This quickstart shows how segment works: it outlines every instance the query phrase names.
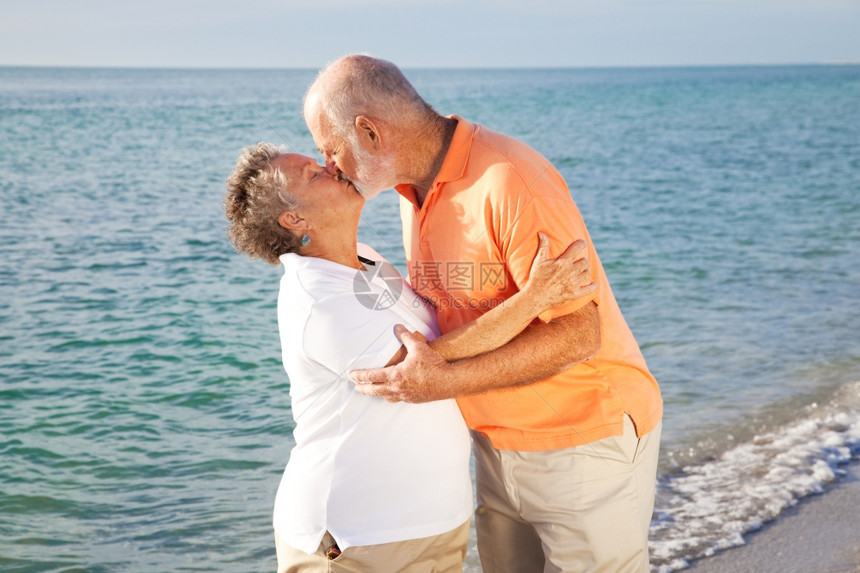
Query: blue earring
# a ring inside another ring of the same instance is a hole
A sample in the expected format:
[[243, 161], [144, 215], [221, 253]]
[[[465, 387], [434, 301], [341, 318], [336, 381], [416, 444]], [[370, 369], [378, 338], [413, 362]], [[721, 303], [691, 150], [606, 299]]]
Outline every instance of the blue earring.
[[311, 239], [309, 235], [305, 234], [301, 239], [301, 243], [303, 247], [308, 247], [311, 243]]

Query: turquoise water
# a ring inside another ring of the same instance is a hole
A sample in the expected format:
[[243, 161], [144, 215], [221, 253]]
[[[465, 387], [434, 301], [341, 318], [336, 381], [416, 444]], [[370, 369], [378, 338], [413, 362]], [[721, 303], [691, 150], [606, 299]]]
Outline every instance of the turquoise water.
[[[0, 68], [0, 538], [0, 568], [4, 571], [261, 571], [275, 568], [270, 520], [274, 495], [292, 442], [288, 382], [281, 368], [275, 315], [278, 269], [237, 256], [226, 241], [221, 204], [223, 184], [241, 147], [265, 139], [311, 155], [315, 148], [300, 116], [301, 98], [315, 71], [187, 71]], [[808, 494], [824, 491], [860, 451], [860, 66], [575, 70], [413, 70], [407, 74], [439, 112], [461, 115], [527, 141], [558, 165], [585, 217], [620, 304], [663, 390], [666, 408], [660, 483], [651, 539], [655, 570], [681, 569], [689, 560], [741, 542], [743, 535]], [[360, 237], [403, 268], [396, 197], [388, 191], [366, 207]], [[468, 569], [479, 570], [472, 552]]]

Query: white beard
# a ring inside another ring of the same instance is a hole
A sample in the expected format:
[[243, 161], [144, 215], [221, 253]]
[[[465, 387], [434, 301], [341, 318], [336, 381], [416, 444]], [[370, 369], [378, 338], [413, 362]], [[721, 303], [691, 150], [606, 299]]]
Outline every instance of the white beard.
[[396, 185], [394, 170], [394, 154], [386, 154], [374, 156], [367, 154], [362, 150], [356, 150], [354, 156], [358, 166], [356, 176], [350, 180], [362, 196], [366, 199], [371, 199], [377, 196], [383, 191]]

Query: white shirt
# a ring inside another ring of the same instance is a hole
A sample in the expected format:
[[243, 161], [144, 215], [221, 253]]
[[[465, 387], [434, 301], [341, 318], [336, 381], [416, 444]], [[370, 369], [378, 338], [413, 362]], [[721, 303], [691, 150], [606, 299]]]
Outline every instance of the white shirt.
[[469, 470], [470, 444], [468, 430], [453, 399], [425, 404], [391, 403], [355, 392], [354, 383], [347, 377], [349, 370], [384, 366], [401, 346], [393, 331], [399, 322], [431, 339], [438, 335], [434, 312], [380, 255], [365, 245], [359, 245], [359, 255], [376, 261], [363, 272], [326, 260], [289, 254], [280, 257], [285, 268], [278, 301], [278, 320], [285, 368], [289, 376], [295, 442], [274, 503], [274, 527], [284, 541], [308, 554], [315, 552], [326, 530], [331, 533], [341, 549], [357, 545], [370, 545], [431, 536], [450, 531], [465, 522], [472, 513], [472, 488]]

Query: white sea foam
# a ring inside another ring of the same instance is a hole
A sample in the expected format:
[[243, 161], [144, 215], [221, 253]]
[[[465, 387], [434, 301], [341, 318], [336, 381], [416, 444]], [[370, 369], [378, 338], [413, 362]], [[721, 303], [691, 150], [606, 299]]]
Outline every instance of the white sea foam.
[[860, 455], [860, 382], [843, 386], [830, 404], [822, 407], [814, 406], [803, 412], [801, 418], [774, 431], [762, 434], [725, 452], [717, 459], [692, 466], [660, 479], [650, 539], [652, 570], [664, 573], [686, 568], [691, 560], [712, 555], [719, 550], [743, 544], [744, 534], [757, 529], [805, 496], [822, 492], [845, 472], [839, 468]]

